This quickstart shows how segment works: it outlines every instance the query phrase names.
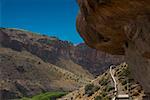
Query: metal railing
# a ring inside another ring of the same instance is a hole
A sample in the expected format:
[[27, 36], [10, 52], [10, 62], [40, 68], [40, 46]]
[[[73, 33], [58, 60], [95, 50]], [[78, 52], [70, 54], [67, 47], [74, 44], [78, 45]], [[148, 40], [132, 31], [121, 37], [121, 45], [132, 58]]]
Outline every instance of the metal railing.
[[[112, 70], [114, 69], [112, 68], [116, 66], [112, 65], [110, 67], [110, 74], [114, 83], [115, 91], [114, 96], [115, 97], [111, 99], [114, 100], [131, 100], [131, 96], [130, 98], [129, 94], [122, 94], [124, 95], [117, 94], [119, 93], [117, 85], [117, 82], [115, 78], [114, 74]], [[128, 90], [129, 93], [129, 88], [127, 88]], [[128, 86], [128, 83], [127, 84]]]

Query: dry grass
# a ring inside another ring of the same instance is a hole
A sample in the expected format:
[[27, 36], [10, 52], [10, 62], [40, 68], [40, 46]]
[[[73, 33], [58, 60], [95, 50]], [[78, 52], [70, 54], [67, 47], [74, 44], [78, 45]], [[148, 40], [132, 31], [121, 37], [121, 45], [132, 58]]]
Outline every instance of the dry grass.
[[[99, 89], [97, 91], [91, 92], [93, 93], [89, 96], [90, 95], [86, 95], [85, 88], [86, 90], [87, 85], [84, 87], [80, 88], [80, 89], [73, 92], [64, 97], [63, 98], [63, 99], [68, 100], [70, 100], [70, 98], [74, 98], [71, 100], [98, 100], [98, 98], [102, 98], [104, 100], [111, 100], [111, 99], [114, 95], [113, 96], [114, 90], [114, 88], [112, 83], [113, 83], [109, 73], [109, 70], [108, 70], [103, 74], [101, 75], [91, 82], [92, 85], [93, 83], [93, 86], [99, 86]], [[142, 98], [142, 97], [144, 94], [142, 89], [140, 85], [133, 79], [132, 78], [130, 74], [130, 71], [129, 71], [127, 66], [123, 67], [123, 64], [120, 64], [122, 65], [118, 65], [114, 70], [116, 71], [115, 77], [118, 77], [119, 80], [118, 81], [120, 86], [118, 86], [123, 88], [122, 92], [123, 91], [124, 93], [128, 93], [127, 88], [126, 90], [127, 86], [126, 80], [127, 81], [129, 78], [130, 89], [131, 97], [132, 95], [133, 99], [137, 99]], [[61, 98], [60, 100], [62, 100]]]

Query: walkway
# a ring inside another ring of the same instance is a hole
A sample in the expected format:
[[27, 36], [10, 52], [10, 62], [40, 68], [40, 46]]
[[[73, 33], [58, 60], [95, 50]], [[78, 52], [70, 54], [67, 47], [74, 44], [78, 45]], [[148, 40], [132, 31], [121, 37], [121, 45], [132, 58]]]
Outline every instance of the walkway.
[[114, 97], [112, 100], [131, 100], [128, 94], [125, 94], [124, 90], [123, 92], [123, 88], [121, 84], [122, 83], [119, 83], [118, 79], [119, 78], [114, 76], [115, 72], [116, 71], [112, 68], [116, 66], [110, 66], [110, 74], [114, 83], [115, 90]]

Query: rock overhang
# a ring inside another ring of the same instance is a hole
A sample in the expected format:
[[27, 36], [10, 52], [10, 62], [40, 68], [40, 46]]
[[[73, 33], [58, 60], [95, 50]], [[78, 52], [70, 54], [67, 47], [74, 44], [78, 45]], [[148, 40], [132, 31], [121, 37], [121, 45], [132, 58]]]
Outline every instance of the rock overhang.
[[[150, 6], [149, 8], [150, 2], [149, 0], [120, 0], [77, 0], [78, 3], [80, 8], [80, 11], [77, 17], [76, 26], [77, 26], [77, 30], [80, 34], [81, 36], [84, 40], [86, 44], [93, 48], [107, 52], [112, 54], [119, 55], [123, 55], [125, 54], [125, 50], [124, 48], [128, 46], [128, 44], [129, 36], [133, 36], [136, 34], [132, 34], [128, 32], [127, 27], [130, 27], [134, 22], [134, 24], [138, 23], [137, 20], [139, 20], [139, 16], [148, 15], [149, 15], [150, 11]], [[130, 29], [133, 31], [135, 31], [137, 27], [133, 28], [135, 29]]]

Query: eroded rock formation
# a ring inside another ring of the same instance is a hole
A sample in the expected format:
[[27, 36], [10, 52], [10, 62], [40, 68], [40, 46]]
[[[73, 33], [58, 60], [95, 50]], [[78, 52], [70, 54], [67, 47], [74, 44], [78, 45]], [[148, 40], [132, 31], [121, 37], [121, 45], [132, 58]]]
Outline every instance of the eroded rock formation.
[[78, 0], [78, 5], [79, 3], [80, 10], [79, 14], [77, 18], [77, 29], [79, 32], [81, 36], [90, 47], [117, 55], [125, 55], [127, 63], [128, 63], [133, 75], [140, 83], [143, 87], [146, 93], [149, 94], [150, 92], [150, 39], [150, 1], [148, 0]]
[[[55, 37], [50, 37], [39, 35], [33, 34], [29, 32], [20, 30], [12, 29], [0, 29], [0, 45], [4, 47], [10, 48], [17, 51], [21, 51], [25, 50], [37, 56], [46, 62], [50, 62], [49, 63], [62, 67], [63, 69], [64, 67], [70, 70], [70, 69], [75, 71], [74, 67], [72, 68], [64, 63], [64, 59], [67, 61], [71, 60], [75, 63], [81, 66], [85, 69], [87, 70], [95, 76], [100, 74], [104, 72], [111, 64], [119, 64], [119, 63], [124, 61], [124, 56], [112, 55], [108, 54], [104, 52], [98, 51], [94, 49], [89, 48], [88, 46], [83, 43], [79, 44], [75, 46], [71, 43], [67, 41], [62, 41]], [[79, 68], [78, 70], [75, 70], [79, 72]], [[63, 61], [63, 65], [62, 63]]]

